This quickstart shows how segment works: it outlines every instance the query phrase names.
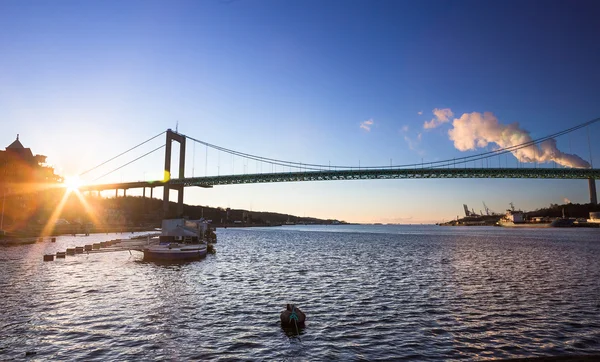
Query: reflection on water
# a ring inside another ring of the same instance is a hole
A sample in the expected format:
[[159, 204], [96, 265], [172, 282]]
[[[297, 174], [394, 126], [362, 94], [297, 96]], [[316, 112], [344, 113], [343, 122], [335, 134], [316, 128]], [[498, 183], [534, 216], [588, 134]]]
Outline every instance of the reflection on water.
[[[600, 262], [600, 229], [557, 229], [447, 228], [427, 226], [300, 226], [257, 229], [218, 229], [217, 253], [197, 262], [166, 264], [143, 262], [139, 251], [71, 256], [44, 263], [41, 256], [75, 246], [117, 238], [114, 234], [83, 237], [60, 236], [56, 243], [46, 242], [23, 246], [0, 248], [0, 288], [3, 303], [0, 312], [0, 359], [24, 358], [26, 352], [36, 352], [33, 358], [41, 360], [181, 360], [196, 359], [337, 360], [401, 358], [419, 360], [502, 358], [542, 355], [589, 353], [600, 350]], [[282, 328], [278, 316], [288, 302], [297, 304], [307, 315], [306, 327], [298, 332]]]

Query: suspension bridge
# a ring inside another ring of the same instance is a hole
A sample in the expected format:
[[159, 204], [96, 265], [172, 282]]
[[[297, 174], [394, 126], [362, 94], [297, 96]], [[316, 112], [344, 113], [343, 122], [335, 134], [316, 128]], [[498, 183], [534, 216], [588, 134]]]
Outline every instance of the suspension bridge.
[[[142, 181], [88, 184], [80, 187], [80, 191], [99, 191], [115, 190], [116, 196], [121, 189], [126, 195], [126, 190], [142, 188], [144, 198], [148, 188], [152, 199], [154, 187], [163, 187], [163, 209], [165, 215], [169, 215], [169, 197], [171, 189], [178, 192], [177, 215], [183, 214], [183, 202], [184, 188], [193, 186], [207, 188], [223, 185], [250, 184], [282, 182], [301, 182], [353, 180], [422, 179], [463, 178], [560, 179], [587, 179], [589, 184], [590, 202], [596, 204], [597, 200], [595, 179], [600, 178], [600, 169], [590, 168], [561, 168], [539, 167], [512, 167], [501, 167], [493, 168], [467, 167], [472, 163], [483, 162], [499, 155], [506, 154], [537, 145], [545, 141], [590, 125], [600, 120], [599, 118], [551, 135], [514, 146], [470, 156], [427, 163], [368, 167], [333, 166], [293, 162], [257, 156], [228, 149], [205, 142], [169, 129], [110, 159], [82, 173], [83, 175], [165, 134], [165, 144], [99, 177], [104, 177], [160, 149], [165, 148], [164, 179], [157, 181]], [[201, 177], [185, 177], [186, 145], [187, 139], [210, 148], [249, 160], [266, 163], [272, 166], [281, 166], [284, 171], [205, 176]], [[172, 146], [173, 141], [179, 143], [179, 161], [177, 177], [173, 177], [171, 170]]]

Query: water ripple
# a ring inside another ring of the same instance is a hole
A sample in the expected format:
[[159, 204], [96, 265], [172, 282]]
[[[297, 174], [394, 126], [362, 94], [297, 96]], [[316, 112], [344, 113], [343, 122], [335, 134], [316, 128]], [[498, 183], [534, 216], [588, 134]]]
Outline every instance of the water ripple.
[[[56, 243], [41, 243], [0, 249], [0, 288], [4, 304], [0, 312], [0, 360], [22, 359], [28, 351], [38, 360], [285, 360], [470, 360], [594, 353], [600, 349], [600, 263], [599, 230], [510, 230], [498, 228], [471, 228], [340, 226], [218, 230], [217, 254], [198, 262], [170, 265], [143, 262], [140, 254], [118, 253], [81, 255], [44, 263], [41, 255], [71, 246], [113, 239], [116, 235], [93, 235], [87, 238], [59, 237]], [[281, 329], [278, 312], [289, 302], [299, 304], [309, 317], [299, 336], [294, 329]]]

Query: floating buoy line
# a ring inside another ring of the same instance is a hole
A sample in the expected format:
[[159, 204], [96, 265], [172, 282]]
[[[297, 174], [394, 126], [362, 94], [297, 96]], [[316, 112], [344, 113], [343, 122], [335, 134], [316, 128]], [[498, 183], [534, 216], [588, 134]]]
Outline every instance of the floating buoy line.
[[[142, 251], [143, 248], [158, 242], [158, 237], [161, 233], [155, 233], [136, 237], [129, 239], [115, 239], [97, 243], [87, 244], [83, 246], [77, 246], [68, 248], [63, 252], [60, 251], [55, 254], [46, 254], [42, 257], [44, 261], [52, 261], [56, 258], [64, 258], [67, 256], [73, 256], [79, 254], [88, 254], [105, 253], [129, 251], [131, 254], [131, 250], [138, 251]], [[56, 238], [52, 238], [52, 242], [55, 242]]]

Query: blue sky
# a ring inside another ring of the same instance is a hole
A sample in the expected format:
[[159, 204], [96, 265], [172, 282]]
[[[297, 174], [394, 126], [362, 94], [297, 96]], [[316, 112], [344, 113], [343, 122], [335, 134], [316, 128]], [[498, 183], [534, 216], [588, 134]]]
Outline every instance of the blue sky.
[[[447, 133], [463, 114], [491, 112], [502, 126], [516, 122], [535, 139], [600, 116], [599, 70], [600, 58], [600, 6], [596, 2], [512, 1], [214, 1], [72, 1], [0, 1], [0, 145], [9, 145], [18, 132], [24, 145], [47, 157], [63, 176], [79, 173], [178, 123], [180, 132], [226, 148], [267, 157], [309, 163], [370, 166], [432, 161], [469, 155], [497, 147], [493, 142], [483, 149], [459, 151]], [[562, 201], [587, 202], [587, 181], [535, 180], [472, 180], [353, 181], [232, 186], [186, 190], [186, 203], [288, 213], [361, 222], [435, 222], [461, 215], [463, 202], [482, 210], [481, 200], [496, 211], [503, 211], [512, 200], [518, 208], [533, 209]], [[222, 174], [234, 172], [265, 171], [266, 167], [209, 151], [207, 166], [205, 149], [188, 143], [187, 175]], [[589, 127], [592, 146], [588, 148], [587, 129], [556, 139], [561, 152], [576, 154], [589, 162], [590, 155], [600, 163], [600, 124]], [[98, 181], [130, 181], [160, 177], [163, 154], [159, 152]], [[89, 176], [88, 181], [161, 144], [161, 139]], [[423, 125], [435, 118], [433, 110], [451, 110], [452, 116], [431, 130]], [[516, 166], [516, 157], [510, 156], [499, 161]], [[371, 120], [367, 131], [360, 123]]]

